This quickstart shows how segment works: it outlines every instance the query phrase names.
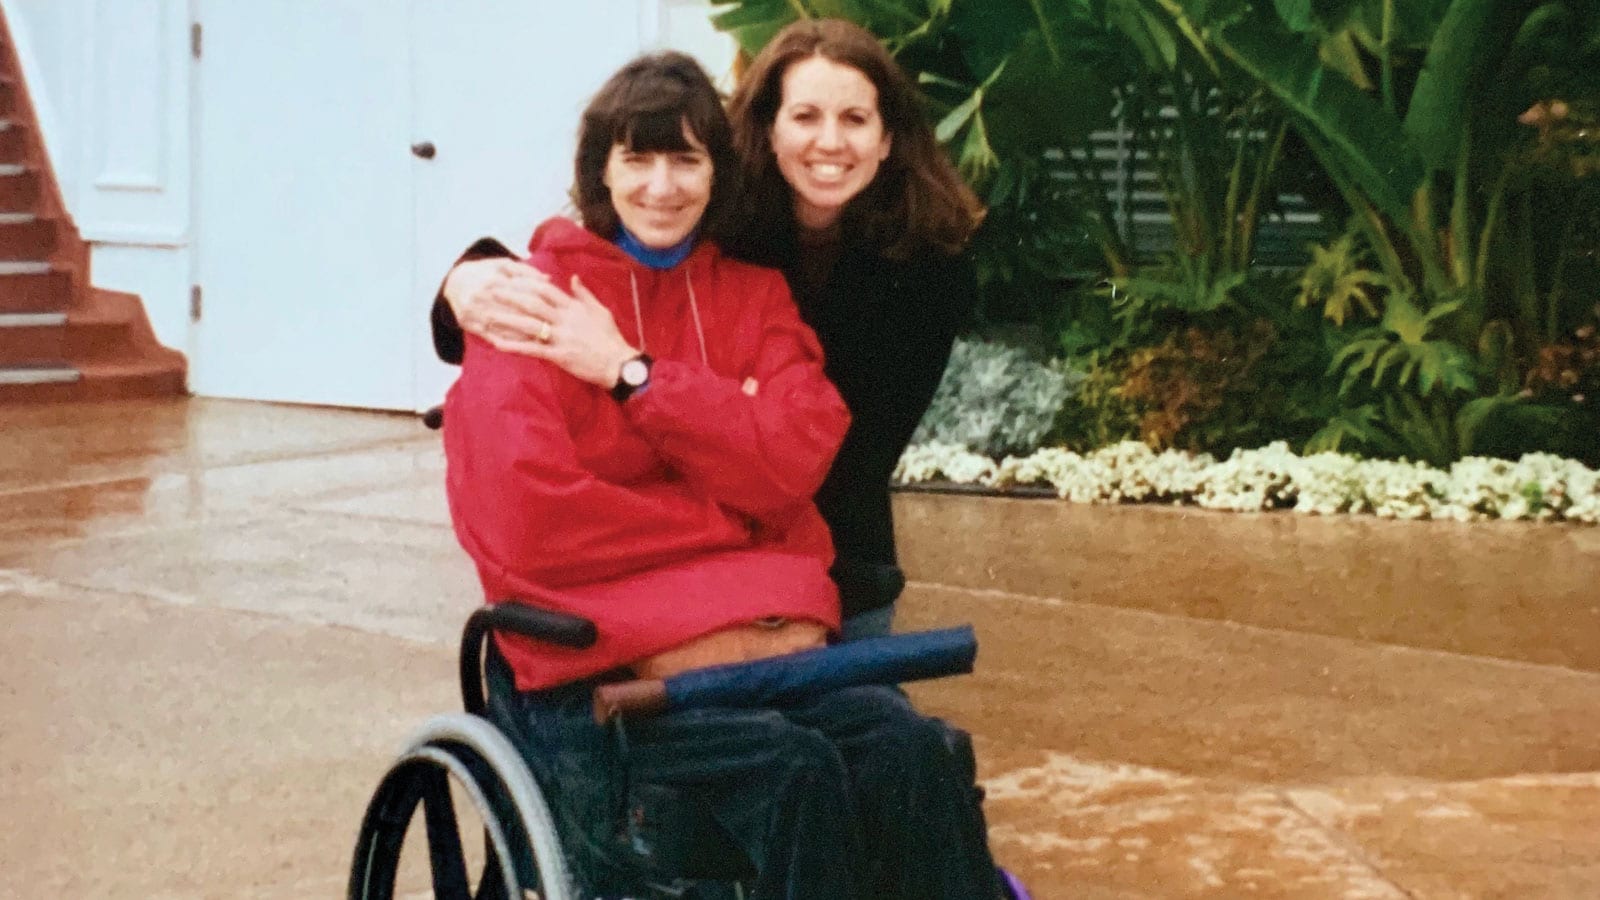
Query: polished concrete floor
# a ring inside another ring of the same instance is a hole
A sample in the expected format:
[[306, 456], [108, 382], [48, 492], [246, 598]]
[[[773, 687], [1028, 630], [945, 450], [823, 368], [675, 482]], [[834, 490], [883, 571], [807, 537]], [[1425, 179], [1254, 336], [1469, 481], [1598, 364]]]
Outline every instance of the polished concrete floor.
[[[1224, 515], [1172, 509], [1079, 507], [1049, 502], [904, 493], [896, 500], [906, 566], [913, 581], [903, 601], [905, 628], [974, 621], [982, 642], [977, 675], [914, 688], [920, 704], [975, 731], [996, 853], [1044, 898], [1599, 898], [1600, 886], [1600, 529]], [[478, 592], [446, 523], [439, 442], [408, 417], [218, 401], [0, 409], [0, 898], [307, 898], [340, 896], [361, 807], [399, 740], [427, 714], [452, 708], [455, 631]]]

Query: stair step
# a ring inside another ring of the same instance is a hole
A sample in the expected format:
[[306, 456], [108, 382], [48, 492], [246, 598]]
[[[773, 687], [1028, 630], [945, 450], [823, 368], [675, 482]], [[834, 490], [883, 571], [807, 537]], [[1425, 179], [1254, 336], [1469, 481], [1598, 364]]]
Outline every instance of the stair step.
[[31, 212], [0, 212], [0, 224], [21, 224], [36, 221], [40, 218], [35, 214]]
[[43, 363], [39, 364], [24, 364], [0, 368], [0, 385], [39, 385], [72, 383], [78, 381], [82, 375], [76, 368], [59, 363]]
[[25, 129], [16, 123], [6, 120], [0, 120], [0, 162], [7, 163], [19, 163], [25, 158], [27, 152], [26, 133]]
[[[35, 218], [30, 220], [12, 222], [0, 221], [0, 260], [21, 263], [47, 258], [54, 249], [57, 241], [57, 225], [54, 220]], [[1, 267], [0, 274], [6, 274]], [[47, 263], [43, 271], [48, 271]], [[32, 269], [34, 273], [40, 270]]]
[[41, 273], [35, 272], [0, 275], [0, 313], [29, 313], [66, 310], [70, 305], [72, 283], [70, 273], [58, 269]]
[[0, 276], [13, 275], [38, 275], [51, 273], [52, 267], [48, 261], [42, 261], [35, 259], [14, 260], [0, 261]]
[[15, 109], [15, 87], [9, 79], [0, 80], [0, 116], [9, 115]]
[[26, 313], [0, 315], [0, 370], [23, 366], [33, 366], [72, 359], [69, 348], [69, 329], [66, 313]]
[[37, 173], [19, 165], [0, 165], [0, 210], [11, 211], [30, 210], [39, 197], [39, 184]]
[[133, 364], [82, 364], [74, 370], [79, 377], [75, 380], [49, 383], [0, 383], [0, 403], [18, 402], [22, 403], [106, 400], [158, 396], [181, 396], [185, 392], [183, 368], [169, 363], [141, 361]]
[[87, 315], [75, 310], [62, 328], [64, 358], [79, 366], [102, 363], [127, 362], [131, 355], [139, 354], [136, 323], [117, 315]]
[[27, 328], [57, 326], [66, 324], [68, 317], [65, 312], [53, 311], [41, 312], [0, 313], [0, 330], [11, 328]]

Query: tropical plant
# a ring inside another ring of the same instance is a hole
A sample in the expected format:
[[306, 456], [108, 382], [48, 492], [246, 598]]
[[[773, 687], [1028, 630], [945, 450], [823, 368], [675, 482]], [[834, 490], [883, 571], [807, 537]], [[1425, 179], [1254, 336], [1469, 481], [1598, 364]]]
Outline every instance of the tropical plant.
[[1145, 321], [1165, 310], [1191, 317], [1211, 313], [1238, 304], [1235, 294], [1247, 279], [1247, 271], [1215, 271], [1211, 257], [1172, 253], [1160, 264], [1150, 267], [1136, 275], [1109, 279], [1104, 292], [1111, 300], [1118, 318]]
[[1570, 336], [1540, 347], [1534, 367], [1526, 374], [1522, 395], [1529, 404], [1536, 404], [1552, 411], [1556, 420], [1544, 448], [1593, 465], [1600, 465], [1600, 304], [1593, 311], [1594, 318], [1575, 329]]
[[1423, 304], [1458, 302], [1451, 338], [1465, 348], [1476, 344], [1485, 325], [1501, 320], [1512, 330], [1516, 350], [1526, 359], [1539, 336], [1553, 337], [1565, 314], [1546, 301], [1561, 289], [1559, 260], [1569, 251], [1558, 239], [1545, 246], [1531, 239], [1534, 203], [1549, 203], [1567, 230], [1593, 207], [1581, 199], [1597, 188], [1588, 173], [1567, 187], [1565, 197], [1538, 191], [1525, 166], [1537, 139], [1517, 124], [1517, 115], [1537, 102], [1566, 94], [1593, 97], [1600, 77], [1600, 19], [1591, 5], [1563, 0], [1430, 0], [1405, 4], [1389, 0], [1276, 0], [1271, 5], [1233, 0], [1154, 0], [1207, 57], [1245, 74], [1276, 97], [1337, 186], [1387, 282]]
[[[1591, 145], [1566, 123], [1585, 118], [1600, 86], [1600, 17], [1593, 5], [1563, 0], [1275, 0], [1271, 4], [1231, 0], [1151, 0], [1219, 71], [1239, 73], [1272, 95], [1339, 190], [1362, 242], [1372, 252], [1386, 289], [1383, 323], [1358, 335], [1334, 360], [1346, 376], [1341, 392], [1354, 406], [1333, 419], [1318, 439], [1361, 438], [1375, 450], [1392, 437], [1405, 452], [1435, 459], [1470, 448], [1491, 421], [1521, 418], [1532, 428], [1549, 428], [1547, 410], [1519, 406], [1509, 395], [1541, 345], [1572, 324], [1571, 273], [1582, 239], [1594, 233], [1600, 186]], [[1360, 305], [1359, 283], [1345, 282], [1342, 297]], [[1362, 376], [1371, 376], [1365, 391], [1351, 390]], [[1336, 278], [1323, 298], [1339, 295]]]
[[1319, 308], [1328, 320], [1339, 326], [1357, 309], [1372, 317], [1379, 315], [1372, 289], [1385, 287], [1382, 275], [1364, 266], [1353, 234], [1345, 233], [1327, 245], [1310, 245], [1311, 261], [1302, 272], [1296, 301], [1299, 306]]
[[1386, 386], [1385, 377], [1392, 372], [1396, 376], [1392, 386], [1402, 389], [1411, 387], [1414, 376], [1417, 393], [1426, 399], [1437, 390], [1443, 393], [1476, 391], [1478, 381], [1473, 357], [1451, 341], [1432, 338], [1438, 324], [1460, 311], [1460, 302], [1441, 304], [1424, 313], [1404, 293], [1391, 293], [1386, 301], [1384, 316], [1378, 325], [1357, 333], [1348, 344], [1334, 355], [1328, 374], [1345, 371], [1339, 393], [1349, 395], [1357, 382], [1370, 374], [1370, 388], [1376, 390]]
[[1062, 445], [1081, 450], [1090, 450], [1139, 437], [1144, 413], [1136, 403], [1124, 397], [1122, 391], [1127, 369], [1126, 355], [1097, 349], [1088, 351], [1075, 357], [1072, 364], [1084, 373], [1084, 378], [1074, 396], [1066, 402], [1057, 419], [1053, 437]]
[[1058, 165], [1042, 157], [1036, 161], [1023, 158], [1003, 164], [994, 175], [986, 197], [987, 214], [969, 249], [978, 275], [982, 304], [977, 317], [980, 323], [1025, 322], [1058, 329], [1076, 283], [1093, 279], [1104, 263], [1099, 249], [1106, 239], [1094, 236], [1107, 225], [1095, 215], [1086, 215], [1081, 188], [1061, 176]]
[[1270, 323], [1259, 319], [1238, 333], [1232, 329], [1206, 330], [1192, 327], [1169, 336], [1157, 346], [1141, 348], [1129, 354], [1128, 366], [1120, 392], [1123, 398], [1142, 410], [1140, 439], [1154, 448], [1210, 449], [1218, 444], [1221, 434], [1236, 440], [1256, 426], [1257, 414], [1249, 400], [1258, 392], [1256, 376], [1261, 361], [1277, 338]]

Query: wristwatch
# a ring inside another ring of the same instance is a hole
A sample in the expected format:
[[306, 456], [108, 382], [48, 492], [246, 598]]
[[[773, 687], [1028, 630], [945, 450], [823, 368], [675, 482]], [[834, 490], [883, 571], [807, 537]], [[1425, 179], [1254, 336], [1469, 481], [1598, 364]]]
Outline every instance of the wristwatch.
[[653, 363], [653, 358], [647, 354], [641, 353], [623, 362], [618, 379], [610, 391], [611, 396], [619, 403], [623, 402], [648, 384]]

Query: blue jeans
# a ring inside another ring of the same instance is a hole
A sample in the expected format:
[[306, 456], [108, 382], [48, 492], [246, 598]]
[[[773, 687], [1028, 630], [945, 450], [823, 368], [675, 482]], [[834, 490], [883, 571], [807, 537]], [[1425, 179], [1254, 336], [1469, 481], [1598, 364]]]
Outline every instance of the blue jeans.
[[745, 870], [751, 900], [986, 900], [1000, 895], [974, 775], [971, 745], [964, 733], [916, 712], [900, 692], [883, 687], [847, 688], [783, 708], [682, 710], [617, 726], [599, 726], [591, 718], [590, 681], [548, 691], [514, 692], [499, 654], [490, 655], [491, 714], [522, 750], [549, 797], [564, 840], [590, 890], [627, 891], [642, 878], [659, 881], [704, 870]]

